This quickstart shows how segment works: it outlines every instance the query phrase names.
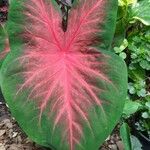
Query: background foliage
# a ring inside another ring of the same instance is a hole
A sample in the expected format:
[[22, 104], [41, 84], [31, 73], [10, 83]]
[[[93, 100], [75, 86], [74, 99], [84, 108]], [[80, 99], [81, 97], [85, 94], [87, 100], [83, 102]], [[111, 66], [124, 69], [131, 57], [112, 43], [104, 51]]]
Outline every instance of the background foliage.
[[[121, 135], [124, 142], [125, 148], [128, 150], [132, 149], [133, 150], [137, 149], [140, 150], [142, 146], [139, 142], [137, 138], [130, 134], [134, 134], [133, 130], [134, 131], [138, 132], [145, 140], [150, 141], [150, 0], [119, 0], [118, 16], [116, 32], [114, 39], [113, 48], [115, 53], [117, 54], [125, 60], [128, 67], [128, 96], [124, 110], [122, 120], [123, 124], [120, 130]], [[136, 148], [133, 146], [136, 145]]]

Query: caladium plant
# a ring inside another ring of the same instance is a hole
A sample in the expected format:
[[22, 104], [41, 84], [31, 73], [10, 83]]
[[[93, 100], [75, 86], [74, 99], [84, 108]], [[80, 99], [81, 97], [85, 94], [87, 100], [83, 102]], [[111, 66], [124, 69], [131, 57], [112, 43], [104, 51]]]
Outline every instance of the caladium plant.
[[2, 91], [12, 113], [22, 128], [30, 138], [39, 144], [57, 150], [97, 150], [113, 129], [121, 115], [126, 96], [127, 86], [127, 75], [125, 63], [117, 56], [108, 50], [111, 44], [114, 31], [117, 9], [117, 0], [79, 0], [74, 4], [69, 13], [67, 30], [64, 32], [61, 25], [62, 19], [60, 10], [55, 1], [51, 0], [13, 0], [10, 5], [9, 16], [7, 26], [7, 31], [9, 35], [10, 45], [11, 51], [6, 58], [1, 69], [1, 85]]

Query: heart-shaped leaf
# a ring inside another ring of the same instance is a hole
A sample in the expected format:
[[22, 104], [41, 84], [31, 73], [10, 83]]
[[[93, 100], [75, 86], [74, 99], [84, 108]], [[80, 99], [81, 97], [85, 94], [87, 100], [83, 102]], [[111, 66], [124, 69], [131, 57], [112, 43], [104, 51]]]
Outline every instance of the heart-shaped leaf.
[[[1, 85], [3, 93], [10, 108], [12, 113], [20, 125], [30, 138], [39, 144], [58, 150], [86, 150], [88, 149], [97, 150], [110, 133], [116, 124], [123, 110], [124, 101], [126, 97], [127, 85], [127, 76], [126, 67], [123, 61], [117, 56], [98, 47], [103, 42], [105, 38], [99, 38], [99, 35], [106, 29], [103, 25], [107, 22], [107, 18], [110, 13], [106, 7], [116, 3], [115, 0], [110, 2], [105, 0], [79, 0], [78, 4], [70, 10], [67, 32], [63, 32], [61, 25], [61, 15], [56, 7], [56, 3], [49, 0], [15, 0], [11, 3], [8, 27], [8, 31], [10, 38], [11, 51], [3, 64], [1, 72], [1, 77], [2, 81]], [[107, 37], [112, 36], [111, 32]], [[16, 27], [13, 31], [12, 26]]]

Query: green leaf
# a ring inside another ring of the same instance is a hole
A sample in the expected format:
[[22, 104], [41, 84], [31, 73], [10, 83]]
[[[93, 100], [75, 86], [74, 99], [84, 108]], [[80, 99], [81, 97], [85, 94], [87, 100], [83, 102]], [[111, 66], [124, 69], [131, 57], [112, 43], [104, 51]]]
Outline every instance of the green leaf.
[[136, 92], [136, 90], [133, 84], [134, 83], [128, 83], [128, 89], [130, 94], [135, 94]]
[[150, 117], [148, 113], [149, 112], [144, 112], [143, 111], [142, 116], [144, 119], [148, 119]]
[[121, 127], [120, 129], [120, 133], [122, 140], [123, 141], [125, 150], [133, 150], [131, 147], [130, 134], [130, 132], [128, 124], [124, 122]]
[[150, 101], [148, 102], [146, 102], [145, 104], [150, 110]]
[[138, 20], [144, 24], [148, 26], [150, 25], [150, 12], [149, 14], [150, 10], [150, 1], [148, 0], [141, 0], [143, 1], [138, 1], [140, 2], [136, 3], [136, 5], [133, 5], [131, 13], [133, 14], [131, 15], [133, 19]]
[[139, 65], [136, 65], [136, 68], [132, 70], [130, 70], [128, 71], [129, 75], [130, 78], [134, 81], [138, 81], [142, 80], [146, 78], [145, 71], [146, 70], [142, 69]]
[[143, 88], [137, 92], [137, 95], [140, 97], [145, 97], [147, 92], [146, 89]]
[[101, 26], [103, 29], [102, 34], [101, 32], [100, 38], [101, 38], [103, 43], [100, 46], [101, 48], [106, 49], [110, 49], [111, 47], [111, 46], [113, 39], [115, 31], [116, 25], [117, 14], [118, 6], [118, 1], [116, 0], [112, 0], [107, 3], [107, 7], [106, 9], [107, 15], [104, 22]]
[[129, 116], [133, 114], [142, 108], [142, 105], [139, 103], [135, 101], [127, 100], [125, 104], [124, 111], [123, 109], [123, 114], [126, 114], [124, 115]]
[[138, 139], [138, 138], [132, 135], [130, 137], [132, 145], [132, 150], [143, 150], [142, 147], [142, 145]]
[[121, 52], [119, 55], [122, 59], [126, 59], [127, 56], [125, 52]]
[[[125, 59], [126, 57], [126, 55], [123, 51], [127, 48], [128, 44], [128, 42], [125, 38], [123, 41], [123, 42], [120, 47], [114, 47], [115, 54], [116, 53], [120, 53], [121, 55], [122, 57], [122, 55], [125, 56], [121, 58]], [[124, 53], [121, 54], [122, 51]]]
[[5, 27], [4, 25], [0, 25], [0, 68], [2, 64], [2, 63], [6, 56], [9, 51], [8, 37], [6, 32]]
[[146, 61], [147, 60], [142, 60], [140, 63], [140, 65], [143, 69], [148, 70], [150, 70], [150, 62]]

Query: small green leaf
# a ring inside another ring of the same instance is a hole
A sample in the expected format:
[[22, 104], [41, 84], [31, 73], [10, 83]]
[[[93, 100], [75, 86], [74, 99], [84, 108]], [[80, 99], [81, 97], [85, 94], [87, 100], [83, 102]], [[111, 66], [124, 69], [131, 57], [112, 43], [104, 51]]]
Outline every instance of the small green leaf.
[[130, 137], [132, 146], [132, 150], [142, 150], [142, 146], [140, 142], [135, 136], [131, 135]]
[[148, 102], [146, 102], [145, 104], [150, 110], [150, 101]]
[[150, 62], [146, 61], [147, 60], [142, 60], [140, 63], [140, 65], [143, 69], [150, 70]]
[[123, 123], [120, 129], [120, 134], [123, 141], [125, 150], [132, 150], [131, 147], [130, 134], [129, 127], [127, 123]]
[[134, 88], [133, 83], [128, 83], [128, 89], [130, 94], [135, 94], [136, 93], [136, 89]]
[[140, 97], [145, 97], [146, 95], [146, 91], [143, 87], [141, 90], [137, 92], [137, 95]]
[[122, 50], [118, 47], [114, 47], [115, 54], [116, 53], [120, 53], [121, 51]]
[[120, 57], [124, 59], [126, 59], [127, 56], [125, 52], [123, 52], [119, 54]]
[[133, 81], [137, 81], [138, 79], [138, 81], [144, 79], [145, 79], [146, 75], [145, 74], [145, 70], [143, 69], [138, 65], [136, 65], [136, 69], [132, 70], [134, 69], [130, 70], [131, 69], [128, 70], [129, 76]]
[[127, 100], [125, 104], [124, 111], [123, 109], [123, 114], [127, 115], [125, 116], [131, 116], [129, 115], [133, 114], [139, 110], [142, 106], [141, 104], [135, 101]]
[[137, 58], [137, 54], [133, 53], [132, 55], [131, 53], [131, 58], [133, 59]]
[[149, 114], [147, 112], [143, 112], [145, 113], [142, 113], [142, 117], [145, 119], [148, 119], [149, 118]]

